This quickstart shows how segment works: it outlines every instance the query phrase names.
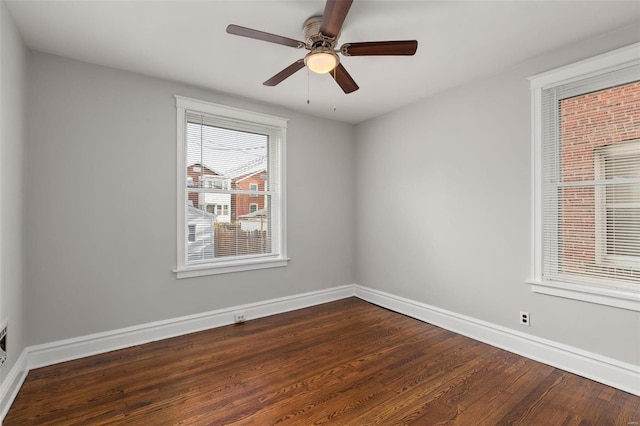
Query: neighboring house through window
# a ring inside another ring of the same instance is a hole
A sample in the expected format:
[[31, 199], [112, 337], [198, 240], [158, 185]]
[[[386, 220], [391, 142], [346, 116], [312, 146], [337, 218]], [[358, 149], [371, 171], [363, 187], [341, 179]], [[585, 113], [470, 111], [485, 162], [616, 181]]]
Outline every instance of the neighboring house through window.
[[239, 191], [231, 195], [231, 219], [236, 220], [249, 213], [250, 213], [250, 204], [255, 203], [258, 205], [257, 210], [265, 209], [268, 200], [261, 193], [260, 188], [265, 188], [267, 184], [267, 180], [268, 174], [266, 169], [262, 169], [242, 173], [236, 176], [231, 179], [231, 187]]
[[531, 78], [533, 100], [534, 188], [534, 276], [530, 283], [533, 291], [640, 311], [640, 58], [638, 54], [640, 43]]
[[[176, 96], [178, 131], [178, 253], [176, 273], [179, 278], [273, 267], [286, 266], [288, 260], [286, 254], [285, 169], [286, 120], [279, 118], [182, 97]], [[249, 228], [240, 221], [241, 216], [258, 211], [262, 213]], [[248, 197], [256, 200], [248, 204]]]
[[[218, 172], [197, 162], [187, 166], [187, 187], [194, 188], [217, 189], [228, 189], [230, 183], [230, 179], [223, 176]], [[211, 213], [216, 214], [216, 205], [225, 204], [230, 204], [230, 195], [211, 191], [201, 191], [199, 192], [193, 191], [188, 194], [188, 199], [193, 206]], [[231, 218], [227, 215], [225, 218], [221, 213], [216, 217], [217, 222], [229, 222]]]

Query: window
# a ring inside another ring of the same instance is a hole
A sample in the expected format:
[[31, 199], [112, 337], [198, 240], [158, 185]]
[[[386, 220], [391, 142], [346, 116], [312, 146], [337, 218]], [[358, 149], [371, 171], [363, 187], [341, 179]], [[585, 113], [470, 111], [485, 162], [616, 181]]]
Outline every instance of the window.
[[[177, 277], [182, 278], [263, 268], [286, 266], [288, 260], [286, 256], [285, 163], [286, 120], [275, 117], [176, 96], [178, 132], [178, 239]], [[259, 229], [245, 229], [239, 218], [244, 198], [253, 195], [260, 198], [264, 212]], [[264, 178], [264, 188], [243, 189], [232, 183], [252, 173], [260, 173]]]
[[250, 197], [256, 197], [259, 195], [255, 194], [258, 190], [258, 184], [256, 183], [250, 183], [249, 186], [250, 191], [254, 192], [255, 193], [250, 195], [252, 196]]
[[255, 213], [258, 209], [258, 204], [254, 203], [251, 203], [249, 206], [249, 212], [251, 213]]
[[596, 151], [596, 180], [607, 184], [596, 187], [596, 250], [597, 260], [600, 264], [624, 269], [635, 270], [640, 268], [640, 139], [628, 142], [610, 145]]
[[533, 99], [534, 191], [534, 277], [530, 282], [532, 291], [640, 311], [640, 59], [637, 53], [640, 43], [530, 78]]
[[225, 204], [226, 205], [217, 205], [216, 208], [216, 214], [219, 216], [223, 216], [221, 215], [228, 216], [229, 214], [229, 205]]

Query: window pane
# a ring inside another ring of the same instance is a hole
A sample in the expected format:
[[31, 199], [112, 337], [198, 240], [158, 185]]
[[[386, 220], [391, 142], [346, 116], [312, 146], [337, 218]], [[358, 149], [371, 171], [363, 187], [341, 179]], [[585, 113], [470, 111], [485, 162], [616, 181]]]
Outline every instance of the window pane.
[[543, 94], [547, 116], [543, 116], [548, 125], [543, 136], [543, 203], [544, 207], [543, 242], [544, 275], [549, 279], [602, 284], [610, 284], [612, 280], [640, 283], [640, 142], [640, 121], [633, 118], [640, 115], [640, 81], [580, 94], [572, 93], [570, 97], [563, 96], [564, 88], [546, 90]]
[[[236, 203], [232, 204], [232, 215], [236, 218], [232, 222], [226, 223], [218, 223], [215, 228], [215, 246], [216, 248], [215, 257], [241, 256], [271, 253], [271, 231], [270, 220], [271, 216], [270, 201], [270, 196], [260, 196], [263, 198], [262, 207], [258, 209], [259, 203], [247, 204], [247, 210], [240, 214], [238, 209], [234, 211], [233, 206], [241, 205], [243, 203]], [[237, 197], [248, 197], [246, 194]]]
[[199, 175], [201, 180], [205, 180], [205, 176], [210, 176], [216, 186], [225, 187], [231, 178], [240, 179], [244, 175], [261, 170], [267, 174], [268, 135], [223, 128], [212, 124], [211, 119], [205, 116], [188, 115], [187, 132], [187, 163], [189, 167], [195, 166], [197, 171], [189, 174], [197, 184]]
[[189, 262], [198, 262], [211, 261], [218, 258], [233, 256], [241, 256], [271, 253], [271, 230], [270, 223], [271, 211], [269, 207], [270, 196], [265, 196], [264, 207], [258, 209], [258, 203], [250, 204], [246, 213], [241, 215], [236, 215], [237, 219], [233, 221], [217, 221], [218, 215], [210, 213], [203, 209], [187, 206], [187, 223], [188, 231], [187, 255]]
[[226, 128], [210, 117], [188, 113], [187, 134], [187, 223], [198, 225], [194, 241], [188, 240], [188, 262], [204, 262], [238, 256], [271, 254], [271, 236], [269, 200], [270, 195], [242, 193], [237, 191], [264, 191], [269, 188], [268, 159], [269, 135]]

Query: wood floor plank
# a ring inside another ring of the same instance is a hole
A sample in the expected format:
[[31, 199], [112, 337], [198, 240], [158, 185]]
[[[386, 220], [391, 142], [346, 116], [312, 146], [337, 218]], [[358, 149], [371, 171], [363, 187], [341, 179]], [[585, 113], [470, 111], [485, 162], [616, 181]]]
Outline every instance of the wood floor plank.
[[640, 398], [387, 310], [355, 298], [350, 298], [293, 312], [173, 338], [37, 369], [30, 372], [4, 422], [5, 426], [24, 425], [296, 425], [327, 424], [350, 425], [441, 424], [488, 425], [505, 424], [628, 425], [640, 418]]

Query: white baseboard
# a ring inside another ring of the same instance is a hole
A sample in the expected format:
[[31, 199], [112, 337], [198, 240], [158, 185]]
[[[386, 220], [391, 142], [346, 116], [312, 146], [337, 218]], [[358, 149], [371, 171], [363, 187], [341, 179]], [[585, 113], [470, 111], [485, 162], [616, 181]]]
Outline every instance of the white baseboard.
[[348, 297], [354, 296], [354, 285], [348, 285], [323, 290], [211, 311], [203, 313], [154, 322], [121, 329], [28, 347], [28, 364], [30, 369], [54, 364], [119, 349], [213, 328], [234, 324], [234, 313], [240, 311], [245, 313], [246, 320], [250, 320], [304, 308]]
[[377, 305], [523, 356], [640, 396], [640, 367], [517, 331], [391, 294], [357, 285], [347, 285], [318, 291], [280, 298], [161, 321], [34, 346], [27, 347], [12, 368], [0, 387], [0, 425], [16, 396], [29, 370], [62, 362], [132, 346], [231, 324], [234, 322], [234, 312], [243, 311], [247, 320], [255, 319], [295, 310], [354, 296]]
[[24, 349], [18, 359], [2, 382], [0, 389], [0, 425], [17, 395], [29, 371], [27, 362], [28, 358], [26, 349]]
[[380, 291], [356, 285], [355, 290], [356, 297], [386, 308], [508, 351], [616, 388], [640, 396], [640, 367], [600, 355], [517, 331], [473, 318]]
[[308, 307], [354, 296], [354, 285], [346, 285], [317, 291], [222, 309], [166, 320], [63, 340], [39, 345], [27, 347], [0, 387], [0, 425], [24, 381], [29, 370], [71, 360], [195, 332], [227, 325], [234, 323], [234, 313], [240, 311], [245, 313], [246, 320], [255, 319]]

